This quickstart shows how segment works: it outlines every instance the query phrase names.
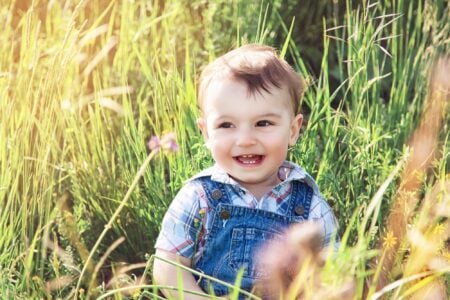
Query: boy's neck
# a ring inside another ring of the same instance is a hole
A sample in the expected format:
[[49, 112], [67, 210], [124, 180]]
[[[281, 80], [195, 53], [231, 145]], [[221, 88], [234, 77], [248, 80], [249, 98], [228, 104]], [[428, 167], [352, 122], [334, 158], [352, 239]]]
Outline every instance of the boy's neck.
[[264, 182], [255, 184], [242, 182], [234, 178], [240, 185], [246, 189], [259, 201], [266, 194], [273, 190], [276, 186], [282, 182], [287, 179], [290, 174], [291, 168], [280, 167], [277, 173], [272, 180], [268, 180]]
[[241, 183], [241, 185], [249, 191], [258, 201], [262, 199], [264, 195], [270, 192], [276, 186], [283, 181], [277, 178], [275, 181], [268, 184], [246, 184]]

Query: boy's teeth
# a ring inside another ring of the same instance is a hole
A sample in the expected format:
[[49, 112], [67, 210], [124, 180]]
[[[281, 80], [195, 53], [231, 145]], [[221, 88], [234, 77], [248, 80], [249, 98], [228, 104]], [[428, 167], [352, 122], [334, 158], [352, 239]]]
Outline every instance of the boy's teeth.
[[262, 157], [259, 155], [242, 155], [238, 157], [238, 159], [241, 163], [246, 164], [253, 164], [257, 163], [257, 161]]

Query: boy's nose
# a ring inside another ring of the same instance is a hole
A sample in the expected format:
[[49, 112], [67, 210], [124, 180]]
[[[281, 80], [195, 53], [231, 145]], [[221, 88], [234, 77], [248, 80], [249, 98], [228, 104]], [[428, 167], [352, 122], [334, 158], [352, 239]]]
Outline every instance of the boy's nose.
[[236, 145], [240, 147], [246, 147], [251, 146], [256, 144], [256, 140], [254, 134], [250, 131], [252, 130], [241, 130], [236, 138]]

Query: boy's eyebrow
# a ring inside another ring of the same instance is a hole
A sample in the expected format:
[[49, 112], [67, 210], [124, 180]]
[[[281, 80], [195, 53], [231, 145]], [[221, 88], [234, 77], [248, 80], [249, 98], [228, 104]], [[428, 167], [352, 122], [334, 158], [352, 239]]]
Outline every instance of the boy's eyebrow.
[[273, 117], [280, 118], [281, 116], [280, 114], [274, 113], [266, 113], [268, 114], [264, 114], [260, 116], [257, 117]]
[[[275, 113], [267, 113], [265, 114], [264, 114], [256, 116], [256, 118], [263, 118], [270, 117], [275, 118], [279, 118], [283, 117], [279, 114]], [[219, 119], [231, 119], [235, 117], [232, 115], [220, 115], [216, 118]]]

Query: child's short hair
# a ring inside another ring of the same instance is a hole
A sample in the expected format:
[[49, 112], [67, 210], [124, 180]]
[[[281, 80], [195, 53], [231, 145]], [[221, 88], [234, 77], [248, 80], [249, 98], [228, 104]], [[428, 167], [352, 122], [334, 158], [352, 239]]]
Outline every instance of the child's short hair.
[[292, 107], [295, 114], [299, 112], [300, 103], [305, 87], [305, 85], [300, 75], [294, 71], [288, 63], [278, 56], [275, 49], [268, 46], [256, 44], [249, 44], [233, 50], [218, 58], [204, 68], [200, 76], [198, 92], [198, 99], [200, 106], [202, 106], [207, 89], [213, 80], [230, 79], [245, 83], [248, 88], [248, 92], [252, 95], [257, 92], [261, 93], [263, 91], [270, 93], [270, 87], [281, 88], [286, 85], [291, 96]]

